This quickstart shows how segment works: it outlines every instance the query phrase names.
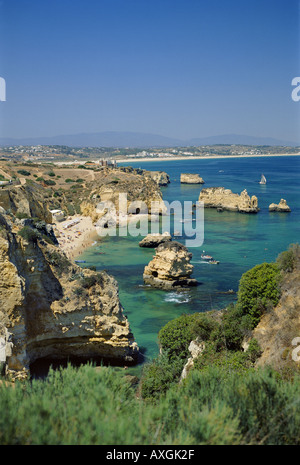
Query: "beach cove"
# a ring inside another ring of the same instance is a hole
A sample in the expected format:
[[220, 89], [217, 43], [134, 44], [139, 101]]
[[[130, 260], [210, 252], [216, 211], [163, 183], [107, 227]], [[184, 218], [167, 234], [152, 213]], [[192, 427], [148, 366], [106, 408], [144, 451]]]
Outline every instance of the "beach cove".
[[[158, 352], [157, 335], [162, 326], [183, 313], [192, 313], [224, 308], [236, 299], [236, 294], [227, 293], [230, 290], [237, 291], [239, 281], [243, 273], [257, 264], [274, 261], [279, 253], [298, 240], [300, 233], [299, 171], [300, 160], [297, 156], [285, 157], [226, 158], [200, 160], [160, 161], [156, 164], [152, 161], [129, 165], [139, 168], [165, 171], [169, 174], [171, 182], [167, 187], [162, 188], [163, 197], [165, 201], [181, 200], [197, 201], [201, 189], [205, 187], [222, 186], [238, 193], [247, 188], [249, 195], [257, 195], [260, 211], [256, 214], [244, 214], [224, 211], [220, 213], [213, 209], [205, 209], [204, 236], [203, 246], [189, 249], [193, 253], [194, 277], [201, 283], [198, 287], [179, 292], [156, 290], [145, 287], [142, 278], [144, 268], [152, 258], [154, 253], [153, 249], [141, 249], [138, 244], [142, 237], [107, 237], [93, 243], [80, 254], [80, 260], [85, 260], [84, 266], [94, 265], [98, 270], [105, 269], [116, 278], [119, 284], [120, 299], [130, 323], [133, 333], [147, 360], [156, 356]], [[182, 172], [199, 174], [205, 181], [205, 185], [181, 185], [179, 179]], [[291, 213], [269, 212], [268, 207], [271, 202], [279, 203], [281, 197], [285, 199], [292, 209]], [[209, 265], [200, 258], [204, 250], [221, 262], [219, 265]], [[259, 182], [262, 172], [267, 177], [267, 185], [260, 185]], [[184, 238], [179, 241], [184, 242]]]

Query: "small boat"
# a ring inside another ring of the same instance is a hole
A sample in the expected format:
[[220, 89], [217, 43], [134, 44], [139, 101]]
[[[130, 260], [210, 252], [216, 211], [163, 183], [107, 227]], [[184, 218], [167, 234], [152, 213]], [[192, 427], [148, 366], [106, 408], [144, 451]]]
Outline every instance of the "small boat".
[[214, 260], [209, 260], [208, 263], [213, 264], [219, 264], [220, 262], [216, 260], [212, 259]]
[[202, 255], [201, 253], [201, 258], [204, 260], [213, 260], [213, 257], [209, 255], [205, 255], [205, 251], [204, 250]]
[[86, 261], [84, 260], [75, 260], [75, 263], [86, 263]]
[[263, 184], [263, 185], [267, 183], [265, 182], [267, 182], [265, 177], [262, 173], [261, 179], [259, 183], [259, 184]]

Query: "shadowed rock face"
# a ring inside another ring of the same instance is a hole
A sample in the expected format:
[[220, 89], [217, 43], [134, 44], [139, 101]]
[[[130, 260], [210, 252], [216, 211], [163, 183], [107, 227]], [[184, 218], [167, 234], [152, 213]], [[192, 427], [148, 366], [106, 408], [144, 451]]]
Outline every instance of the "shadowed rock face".
[[291, 212], [291, 210], [287, 203], [285, 199], [281, 199], [279, 203], [280, 204], [271, 203], [269, 206], [269, 211], [274, 212], [272, 211], [279, 212]]
[[84, 359], [97, 358], [112, 360], [120, 364], [136, 363], [139, 352], [119, 299], [117, 281], [105, 272], [98, 273], [72, 264], [56, 246], [40, 240], [28, 241], [18, 235], [18, 226], [9, 223], [4, 216], [0, 215], [0, 337], [7, 343], [5, 351], [8, 371], [14, 376], [26, 376], [32, 363], [39, 359], [46, 358], [59, 360], [76, 357]]
[[212, 187], [210, 188], [206, 188], [201, 191], [199, 198], [199, 202], [203, 202], [205, 208], [217, 208], [223, 210], [233, 211], [245, 213], [257, 213], [259, 210], [257, 197], [255, 196], [250, 197], [245, 189], [241, 194], [235, 194], [230, 190], [223, 187]]
[[156, 253], [152, 261], [145, 267], [143, 277], [144, 283], [159, 288], [166, 289], [170, 289], [193, 286], [197, 285], [197, 281], [190, 277], [193, 271], [193, 266], [190, 262], [192, 255], [185, 246], [175, 241], [173, 242], [166, 242], [160, 245], [155, 249]]

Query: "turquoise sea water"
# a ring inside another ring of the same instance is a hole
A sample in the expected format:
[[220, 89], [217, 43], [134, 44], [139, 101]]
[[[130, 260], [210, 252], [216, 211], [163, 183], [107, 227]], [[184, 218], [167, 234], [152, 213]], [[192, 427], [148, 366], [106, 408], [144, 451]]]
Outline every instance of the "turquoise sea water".
[[[299, 242], [300, 234], [300, 185], [299, 180], [300, 156], [291, 157], [247, 158], [145, 162], [130, 163], [130, 166], [151, 170], [162, 170], [169, 174], [171, 182], [167, 187], [162, 188], [163, 197], [167, 202], [188, 200], [196, 202], [203, 187], [220, 186], [231, 189], [235, 194], [247, 189], [249, 195], [257, 195], [260, 211], [256, 214], [244, 214], [233, 212], [218, 212], [214, 209], [204, 209], [204, 245], [188, 249], [193, 253], [192, 263], [194, 267], [193, 275], [201, 284], [195, 288], [179, 292], [155, 290], [143, 286], [143, 270], [154, 254], [154, 250], [137, 246], [142, 237], [115, 237], [103, 238], [96, 244], [81, 255], [79, 259], [86, 260], [84, 266], [96, 265], [97, 269], [105, 269], [116, 278], [119, 284], [120, 299], [127, 315], [136, 340], [147, 360], [156, 356], [158, 352], [157, 336], [160, 329], [170, 320], [184, 313], [203, 312], [214, 309], [221, 309], [236, 299], [236, 294], [225, 294], [230, 288], [237, 292], [239, 280], [245, 271], [260, 263], [274, 261], [279, 253], [287, 248], [292, 243]], [[205, 180], [205, 185], [180, 185], [180, 172], [197, 173]], [[292, 209], [292, 213], [270, 213], [267, 208], [271, 202], [278, 203], [283, 197]], [[210, 265], [201, 261], [201, 254], [203, 250], [220, 261], [219, 265]], [[268, 182], [265, 186], [258, 184], [262, 173], [266, 176]]]

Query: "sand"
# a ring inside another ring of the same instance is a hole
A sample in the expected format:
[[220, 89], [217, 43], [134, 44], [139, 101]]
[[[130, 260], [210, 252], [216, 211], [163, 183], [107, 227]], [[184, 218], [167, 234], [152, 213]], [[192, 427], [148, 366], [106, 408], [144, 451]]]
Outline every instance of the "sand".
[[[74, 260], [76, 258], [80, 259], [80, 256], [85, 249], [93, 244], [99, 237], [96, 231], [96, 229], [90, 217], [76, 215], [68, 218], [67, 220], [60, 222], [55, 222], [54, 226], [54, 230], [58, 240], [60, 248], [62, 249], [70, 260]], [[68, 228], [64, 227], [74, 220], [79, 222]]]
[[283, 154], [270, 154], [248, 155], [221, 155], [199, 156], [185, 156], [155, 157], [133, 158], [120, 159], [116, 159], [118, 163], [139, 162], [151, 162], [165, 161], [188, 160], [192, 160], [199, 159], [208, 160], [212, 159], [235, 158], [250, 158], [269, 157], [292, 156], [299, 156], [300, 153], [292, 154], [287, 153]]

